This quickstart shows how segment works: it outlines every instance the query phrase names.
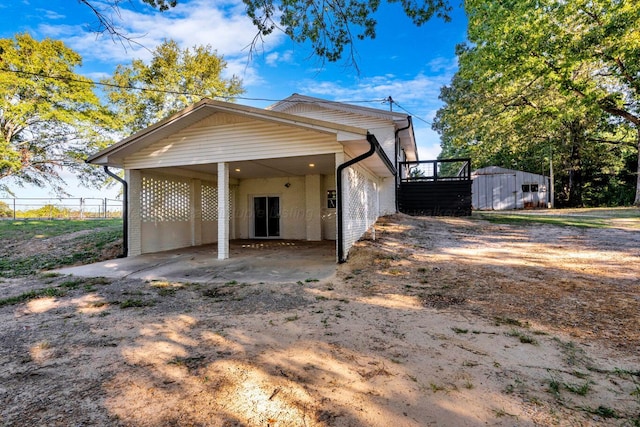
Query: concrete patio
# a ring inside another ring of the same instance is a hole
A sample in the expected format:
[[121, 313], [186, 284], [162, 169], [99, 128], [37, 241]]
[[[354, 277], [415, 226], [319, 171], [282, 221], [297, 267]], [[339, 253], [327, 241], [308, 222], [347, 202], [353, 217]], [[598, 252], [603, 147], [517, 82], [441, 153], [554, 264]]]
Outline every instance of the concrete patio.
[[230, 242], [230, 258], [225, 260], [217, 260], [217, 245], [213, 244], [142, 255], [105, 261], [87, 265], [58, 269], [58, 273], [86, 277], [131, 278], [149, 280], [163, 280], [185, 282], [221, 282], [236, 281], [240, 283], [288, 283], [312, 279], [323, 280], [331, 277], [336, 272], [335, 241], [310, 242], [305, 241], [263, 240], [235, 240]]

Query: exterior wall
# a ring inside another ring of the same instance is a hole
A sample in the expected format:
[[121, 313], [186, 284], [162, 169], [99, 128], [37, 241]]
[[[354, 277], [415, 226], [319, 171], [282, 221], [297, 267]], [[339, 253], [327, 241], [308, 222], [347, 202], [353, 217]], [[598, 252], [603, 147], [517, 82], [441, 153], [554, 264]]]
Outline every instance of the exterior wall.
[[322, 231], [323, 239], [328, 240], [336, 240], [337, 231], [336, 214], [336, 209], [328, 207], [328, 192], [337, 190], [335, 175], [322, 175], [322, 191], [323, 198], [321, 204], [322, 226]]
[[379, 215], [391, 215], [397, 212], [396, 207], [396, 188], [395, 177], [388, 177], [381, 180], [379, 187], [379, 208], [380, 210]]
[[[496, 168], [494, 172], [483, 173], [482, 170], [474, 172], [472, 176], [472, 205], [474, 210], [506, 210], [530, 208], [542, 208], [547, 206], [549, 183], [549, 178], [542, 175], [500, 168]], [[523, 192], [522, 185], [538, 184], [538, 192]]]
[[193, 187], [188, 179], [146, 173], [142, 173], [142, 180], [140, 212], [141, 228], [141, 253], [155, 252], [189, 246], [193, 245], [193, 226], [192, 209], [194, 197], [192, 193]]
[[[280, 239], [306, 239], [305, 177], [292, 177], [290, 178], [266, 178], [241, 180], [238, 187], [236, 212], [235, 219], [237, 226], [238, 238], [244, 239], [253, 238], [253, 223], [254, 219], [253, 206], [253, 196], [280, 196]], [[318, 213], [309, 213], [317, 218]], [[284, 186], [289, 183], [289, 187]]]
[[251, 120], [228, 114], [218, 113], [145, 148], [124, 159], [125, 169], [136, 169], [238, 161], [335, 153], [343, 150], [342, 145], [335, 140], [335, 135], [325, 134], [313, 131], [256, 120]]
[[[129, 219], [130, 247], [134, 248], [128, 252], [130, 256], [216, 242], [218, 241], [218, 195], [217, 182], [187, 177], [182, 171], [182, 176], [172, 174], [136, 170], [127, 172], [130, 188], [130, 215]], [[229, 185], [229, 200], [232, 210], [236, 204], [235, 197], [237, 185]], [[207, 175], [195, 173], [186, 175]], [[135, 184], [137, 174], [139, 184]], [[232, 229], [231, 234], [232, 239], [234, 234]], [[231, 220], [232, 227], [235, 221]]]

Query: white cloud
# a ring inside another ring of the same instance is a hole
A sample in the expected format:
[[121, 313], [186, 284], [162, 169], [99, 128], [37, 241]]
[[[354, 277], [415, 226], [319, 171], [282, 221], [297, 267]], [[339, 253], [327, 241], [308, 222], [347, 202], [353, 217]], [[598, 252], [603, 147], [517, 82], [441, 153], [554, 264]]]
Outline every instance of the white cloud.
[[37, 9], [38, 13], [44, 15], [45, 18], [49, 20], [58, 20], [66, 18], [66, 16], [55, 11], [51, 10], [41, 9]]
[[[168, 12], [144, 11], [122, 8], [119, 15], [114, 16], [116, 25], [132, 42], [121, 39], [109, 40], [109, 35], [96, 33], [81, 25], [62, 25], [48, 24], [39, 26], [39, 31], [44, 35], [64, 40], [66, 44], [81, 54], [85, 59], [118, 64], [128, 63], [133, 59], [149, 60], [154, 48], [166, 39], [173, 39], [183, 48], [192, 47], [196, 45], [209, 45], [225, 58], [228, 64], [228, 75], [235, 74], [244, 80], [245, 85], [254, 84], [259, 81], [252, 64], [248, 59], [251, 53], [250, 47], [258, 31], [247, 16], [242, 2], [237, 0], [224, 1], [194, 0], [187, 2], [182, 2]], [[256, 46], [257, 52], [269, 52], [276, 48], [286, 36], [281, 33], [275, 32]]]
[[293, 51], [290, 50], [286, 50], [281, 52], [273, 52], [266, 55], [265, 59], [265, 63], [270, 66], [275, 67], [281, 64], [289, 64], [293, 63]]

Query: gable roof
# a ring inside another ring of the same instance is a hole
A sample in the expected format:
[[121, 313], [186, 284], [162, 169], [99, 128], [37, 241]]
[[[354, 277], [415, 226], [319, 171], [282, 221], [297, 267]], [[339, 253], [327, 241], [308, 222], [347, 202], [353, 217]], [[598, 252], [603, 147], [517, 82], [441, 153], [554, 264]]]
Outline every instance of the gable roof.
[[87, 162], [104, 165], [121, 166], [115, 162], [110, 161], [109, 157], [121, 158], [131, 153], [136, 152], [179, 131], [188, 127], [217, 112], [224, 112], [260, 120], [336, 135], [337, 141], [361, 140], [366, 139], [367, 133], [366, 129], [280, 112], [273, 111], [205, 98], [197, 103], [190, 106], [161, 121], [150, 126], [88, 157]]
[[410, 115], [407, 114], [383, 110], [374, 108], [327, 100], [294, 93], [290, 96], [267, 107], [266, 110], [277, 111], [285, 111], [293, 105], [308, 103], [321, 106], [328, 109], [351, 113], [358, 113], [363, 115], [395, 121], [406, 121]]
[[[295, 93], [283, 100], [271, 105], [267, 109], [273, 111], [289, 112], [302, 116], [307, 116], [306, 112], [297, 109], [296, 107], [307, 106], [311, 108], [315, 107], [336, 113], [327, 115], [327, 121], [329, 116], [332, 122], [336, 122], [340, 121], [363, 127], [367, 126], [366, 120], [381, 121], [385, 121], [394, 126], [400, 137], [400, 145], [407, 155], [407, 160], [412, 161], [418, 160], [417, 145], [413, 127], [412, 118], [409, 114], [356, 105], [340, 102], [327, 100]], [[358, 120], [357, 117], [366, 118]]]

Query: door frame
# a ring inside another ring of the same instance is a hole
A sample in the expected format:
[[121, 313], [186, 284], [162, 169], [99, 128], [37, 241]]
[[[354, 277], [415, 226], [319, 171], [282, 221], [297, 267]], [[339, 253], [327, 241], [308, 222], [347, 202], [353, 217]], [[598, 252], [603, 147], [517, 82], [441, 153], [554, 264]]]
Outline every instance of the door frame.
[[[279, 193], [266, 193], [264, 194], [253, 194], [249, 195], [249, 205], [251, 210], [251, 214], [249, 218], [250, 239], [258, 239], [262, 240], [267, 239], [283, 239], [282, 232], [282, 195]], [[280, 236], [255, 236], [255, 220], [256, 216], [255, 207], [255, 198], [262, 198], [262, 197], [266, 198], [273, 197], [277, 197], [279, 200], [279, 228]]]

